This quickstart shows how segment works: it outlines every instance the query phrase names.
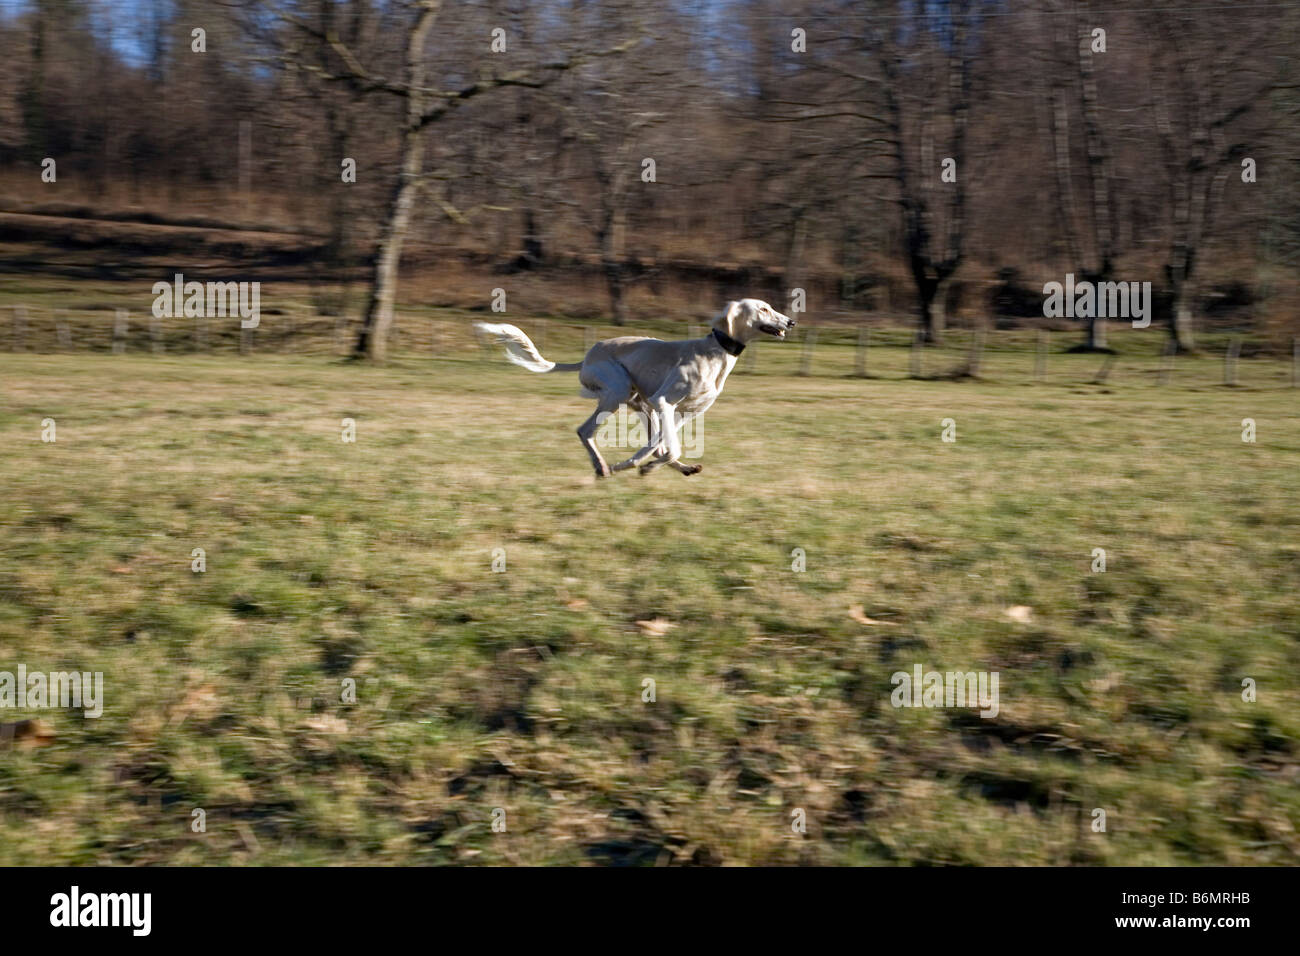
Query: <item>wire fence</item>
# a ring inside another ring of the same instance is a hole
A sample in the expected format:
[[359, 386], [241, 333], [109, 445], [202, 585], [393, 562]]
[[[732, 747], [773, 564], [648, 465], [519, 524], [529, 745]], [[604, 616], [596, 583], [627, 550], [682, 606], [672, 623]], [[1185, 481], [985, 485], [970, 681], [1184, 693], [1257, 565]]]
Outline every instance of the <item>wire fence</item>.
[[[762, 340], [742, 353], [735, 372], [742, 375], [788, 375], [801, 377], [908, 378], [920, 380], [988, 380], [1039, 383], [1145, 384], [1241, 387], [1300, 387], [1300, 338], [1292, 338], [1288, 350], [1233, 330], [1201, 334], [1195, 352], [1179, 353], [1162, 329], [1111, 333], [1116, 348], [1091, 352], [1080, 349], [1081, 331], [948, 329], [941, 345], [925, 344], [917, 333], [901, 326], [802, 324], [783, 343]], [[321, 315], [309, 307], [263, 309], [255, 328], [243, 328], [237, 317], [160, 318], [123, 309], [40, 308], [20, 304], [9, 306], [8, 350], [15, 353], [204, 354], [293, 354], [343, 357], [350, 354], [361, 327], [356, 317]], [[400, 312], [390, 330], [389, 351], [395, 357], [427, 357], [494, 362], [502, 359], [500, 348], [477, 335], [469, 315], [454, 317]], [[534, 317], [523, 322], [541, 352], [560, 361], [571, 361], [601, 339], [629, 333], [627, 328]], [[691, 321], [681, 331], [690, 338], [707, 334], [706, 327]]]

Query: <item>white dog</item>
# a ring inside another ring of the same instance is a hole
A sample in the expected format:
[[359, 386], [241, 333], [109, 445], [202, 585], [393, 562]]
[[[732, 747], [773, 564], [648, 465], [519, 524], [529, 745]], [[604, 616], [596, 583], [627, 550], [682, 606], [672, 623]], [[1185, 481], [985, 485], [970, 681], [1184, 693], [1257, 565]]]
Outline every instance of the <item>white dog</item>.
[[[597, 411], [576, 430], [592, 461], [597, 477], [638, 466], [641, 475], [666, 462], [684, 475], [698, 474], [702, 466], [681, 464], [678, 429], [690, 419], [703, 413], [716, 401], [739, 355], [750, 340], [763, 333], [781, 339], [797, 323], [761, 300], [745, 299], [731, 302], [713, 321], [711, 333], [704, 338], [673, 342], [638, 336], [619, 337], [595, 343], [581, 362], [557, 364], [544, 359], [529, 338], [517, 327], [507, 324], [474, 323], [479, 330], [505, 344], [509, 360], [535, 373], [578, 371], [583, 395], [598, 399]], [[649, 442], [628, 459], [609, 468], [593, 441], [603, 415], [615, 413], [622, 403], [645, 415], [649, 423]]]

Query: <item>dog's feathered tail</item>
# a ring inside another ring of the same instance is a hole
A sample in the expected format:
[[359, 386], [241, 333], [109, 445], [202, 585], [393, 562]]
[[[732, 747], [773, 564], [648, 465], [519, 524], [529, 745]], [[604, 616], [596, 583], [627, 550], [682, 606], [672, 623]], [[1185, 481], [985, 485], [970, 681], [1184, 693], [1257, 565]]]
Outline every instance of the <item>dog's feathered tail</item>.
[[539, 373], [577, 371], [582, 367], [582, 363], [553, 363], [543, 358], [535, 346], [525, 333], [514, 325], [474, 322], [476, 329], [482, 334], [493, 338], [506, 347], [506, 354], [509, 361], [530, 371]]

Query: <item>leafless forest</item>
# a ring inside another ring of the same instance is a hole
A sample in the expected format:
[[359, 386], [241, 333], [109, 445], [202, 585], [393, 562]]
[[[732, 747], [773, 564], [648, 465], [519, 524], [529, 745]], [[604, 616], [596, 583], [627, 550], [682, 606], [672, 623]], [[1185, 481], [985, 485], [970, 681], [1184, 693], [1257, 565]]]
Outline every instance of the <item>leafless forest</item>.
[[[939, 891], [973, 914], [947, 925], [1068, 931], [1152, 911], [1129, 890], [1245, 897], [1237, 868], [1300, 864], [1300, 273], [1300, 1], [1142, 0], [0, 0], [0, 531], [0, 866], [156, 867], [489, 865], [1123, 866], [1104, 896], [1074, 895], [1053, 872], [1022, 893], [997, 872]], [[329, 891], [364, 932], [429, 908], [423, 876], [409, 905], [363, 869], [361, 895], [294, 879], [229, 887], [287, 932]], [[56, 890], [16, 876], [10, 923], [46, 924], [76, 876]], [[194, 936], [196, 891], [173, 869], [157, 876], [158, 910]], [[913, 927], [891, 905], [933, 897], [891, 873], [870, 928]], [[1248, 920], [1259, 912], [1239, 898], [1193, 917]], [[1179, 884], [1143, 870], [1195, 866]]]
[[[241, 228], [225, 271], [263, 266], [316, 282], [349, 282], [352, 298], [322, 308], [352, 308], [362, 319], [357, 352], [381, 358], [395, 305], [432, 287], [457, 300], [480, 302], [509, 274], [537, 310], [629, 321], [642, 314], [702, 315], [727, 294], [752, 293], [788, 303], [792, 289], [806, 289], [809, 318], [881, 313], [915, 325], [927, 341], [941, 342], [945, 327], [1041, 320], [1044, 283], [1065, 277], [1153, 283], [1156, 318], [1181, 349], [1195, 349], [1197, 330], [1224, 323], [1288, 345], [1296, 330], [1295, 266], [1300, 248], [1300, 94], [1293, 57], [1300, 16], [1297, 4], [1086, 3], [912, 2], [482, 2], [366, 0], [9, 0], [0, 11], [0, 255], [6, 269], [59, 272], [59, 257], [33, 254], [31, 242], [104, 248], [103, 275], [129, 275], [119, 236], [85, 229], [87, 220]], [[171, 254], [201, 268], [206, 250], [181, 249], [164, 229], [131, 236], [126, 251]], [[1077, 324], [1080, 347], [1105, 348], [1105, 323]], [[299, 236], [285, 247], [265, 244], [260, 236]]]

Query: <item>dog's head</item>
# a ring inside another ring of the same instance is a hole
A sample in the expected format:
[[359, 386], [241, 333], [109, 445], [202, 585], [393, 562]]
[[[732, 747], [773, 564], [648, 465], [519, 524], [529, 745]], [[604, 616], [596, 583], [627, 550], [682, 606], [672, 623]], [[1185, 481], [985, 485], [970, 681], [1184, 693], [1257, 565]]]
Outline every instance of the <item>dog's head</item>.
[[784, 339], [787, 331], [796, 325], [795, 319], [778, 312], [762, 300], [749, 298], [731, 302], [713, 322], [713, 326], [739, 342], [747, 342], [762, 333], [778, 339]]

